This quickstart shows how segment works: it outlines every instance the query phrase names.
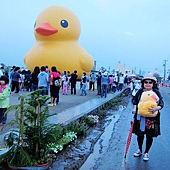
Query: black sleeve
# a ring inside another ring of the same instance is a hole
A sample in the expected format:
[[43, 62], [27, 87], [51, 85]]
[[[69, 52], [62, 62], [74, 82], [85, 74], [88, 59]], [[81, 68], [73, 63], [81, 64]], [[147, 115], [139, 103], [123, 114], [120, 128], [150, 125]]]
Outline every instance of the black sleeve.
[[163, 97], [161, 95], [159, 91], [160, 90], [156, 90], [155, 88], [154, 92], [158, 95], [159, 99], [158, 107], [159, 105], [162, 109], [164, 106]]
[[21, 78], [20, 74], [18, 72], [17, 77], [17, 78]]

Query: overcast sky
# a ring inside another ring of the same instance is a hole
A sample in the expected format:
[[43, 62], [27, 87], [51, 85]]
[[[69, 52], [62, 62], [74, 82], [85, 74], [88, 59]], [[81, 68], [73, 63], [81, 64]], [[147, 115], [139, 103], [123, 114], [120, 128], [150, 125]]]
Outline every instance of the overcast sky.
[[90, 53], [97, 62], [97, 68], [103, 66], [106, 68], [115, 68], [116, 63], [119, 61], [127, 66], [137, 70], [141, 69], [147, 71], [153, 71], [156, 67], [161, 72], [163, 72], [163, 60], [167, 60], [167, 70], [170, 69], [170, 0], [86, 0], [82, 1], [78, 0], [31, 0], [27, 1], [15, 0], [6, 0], [1, 1], [0, 10], [0, 62], [9, 65], [15, 65], [24, 66], [23, 57], [28, 50], [32, 47], [35, 42], [33, 31], [34, 24], [36, 19], [42, 10], [49, 6], [56, 5], [67, 7], [75, 13], [79, 19], [81, 24], [81, 34], [78, 42]]

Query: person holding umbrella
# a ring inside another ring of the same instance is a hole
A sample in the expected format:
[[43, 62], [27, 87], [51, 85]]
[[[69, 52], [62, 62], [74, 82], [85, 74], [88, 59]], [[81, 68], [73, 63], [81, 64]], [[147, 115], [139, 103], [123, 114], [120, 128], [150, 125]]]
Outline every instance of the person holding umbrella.
[[[146, 136], [146, 147], [144, 152], [143, 159], [144, 161], [148, 161], [149, 159], [149, 151], [152, 145], [153, 139], [153, 137], [158, 137], [156, 136], [160, 135], [160, 114], [159, 110], [160, 110], [163, 108], [164, 104], [162, 97], [159, 91], [157, 90], [156, 85], [157, 81], [156, 78], [150, 75], [145, 77], [144, 77], [141, 82], [141, 87], [136, 94], [133, 99], [132, 102], [134, 106], [132, 112], [134, 115], [134, 122], [133, 129], [132, 133], [135, 133], [137, 135], [138, 149], [134, 154], [134, 157], [140, 157], [142, 154], [142, 147], [144, 139], [144, 136]], [[141, 97], [143, 92], [148, 92], [150, 91], [154, 92], [157, 97], [157, 106], [154, 106], [148, 109], [149, 112], [154, 113], [157, 111], [157, 113], [155, 117], [147, 117], [140, 115], [140, 113], [138, 111], [138, 105], [141, 101]]]

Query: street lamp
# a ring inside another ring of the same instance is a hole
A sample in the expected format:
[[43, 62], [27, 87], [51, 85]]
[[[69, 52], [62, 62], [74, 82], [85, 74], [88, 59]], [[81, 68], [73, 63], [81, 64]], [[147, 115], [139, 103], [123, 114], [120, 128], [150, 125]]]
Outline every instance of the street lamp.
[[163, 60], [164, 62], [163, 67], [164, 65], [164, 79], [165, 81], [166, 73], [166, 62], [169, 60]]

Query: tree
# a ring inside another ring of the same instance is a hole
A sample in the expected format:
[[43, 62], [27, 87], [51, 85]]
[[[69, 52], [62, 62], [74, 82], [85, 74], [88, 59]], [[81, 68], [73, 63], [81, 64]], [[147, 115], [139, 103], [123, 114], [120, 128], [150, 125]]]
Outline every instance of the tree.
[[101, 72], [105, 72], [107, 70], [102, 66], [100, 69]]

